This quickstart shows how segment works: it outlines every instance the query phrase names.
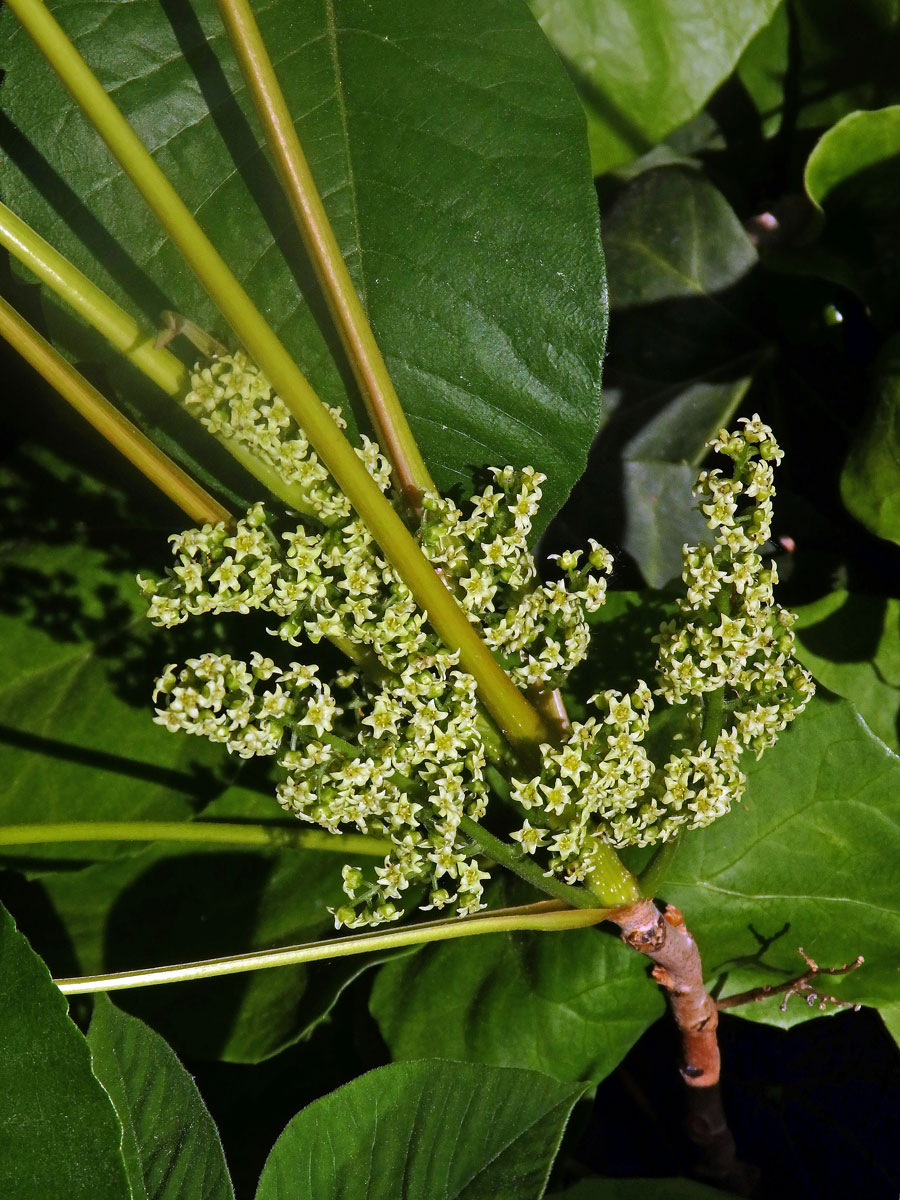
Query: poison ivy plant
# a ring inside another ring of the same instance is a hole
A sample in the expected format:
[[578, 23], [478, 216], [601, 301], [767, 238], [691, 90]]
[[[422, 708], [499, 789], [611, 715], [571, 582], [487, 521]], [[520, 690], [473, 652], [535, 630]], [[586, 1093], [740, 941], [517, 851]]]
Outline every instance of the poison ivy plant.
[[123, 1128], [122, 1151], [133, 1200], [235, 1200], [217, 1131], [193, 1081], [162, 1038], [140, 1021], [117, 1010], [105, 995], [96, 999], [88, 1037], [93, 1071], [111, 1098]]
[[[581, 470], [598, 415], [605, 322], [603, 263], [578, 104], [552, 51], [524, 7], [488, 0], [474, 26], [465, 0], [425, 9], [415, 5], [372, 6], [360, 0], [275, 0], [258, 16], [347, 264], [362, 297], [417, 439], [439, 486], [470, 486], [472, 469], [500, 461], [535, 466], [548, 475], [543, 520], [561, 504]], [[289, 211], [263, 151], [236, 64], [211, 0], [187, 6], [161, 5], [152, 0], [103, 8], [60, 0], [50, 6], [201, 222], [324, 400], [354, 409], [341, 354], [326, 332], [328, 317], [296, 239]], [[0, 59], [4, 63], [1, 189], [6, 202], [152, 329], [162, 309], [173, 309], [224, 335], [215, 310], [173, 247], [160, 239], [156, 222], [9, 13], [0, 18]], [[159, 430], [165, 404], [143, 393], [141, 420]], [[198, 459], [207, 451], [199, 430], [188, 440]]]
[[91, 1071], [91, 1057], [83, 1037], [68, 1016], [66, 1002], [53, 983], [44, 964], [32, 950], [6, 910], [0, 906], [0, 960], [3, 964], [3, 980], [0, 989], [0, 1023], [4, 1054], [3, 1087], [0, 1096], [0, 1193], [23, 1200], [43, 1200], [54, 1194], [78, 1200], [131, 1200], [120, 1144], [121, 1131], [109, 1098]]
[[436, 1200], [530, 1200], [541, 1195], [569, 1113], [585, 1087], [567, 1085], [535, 1072], [428, 1060], [411, 1063], [399, 1063], [371, 1072], [309, 1106], [296, 1116], [277, 1140], [261, 1177], [256, 1200], [296, 1200], [325, 1196], [353, 1200], [388, 1194], [409, 1200], [427, 1196]]
[[530, 0], [532, 10], [569, 69], [586, 109], [592, 162], [597, 175], [648, 151], [696, 114], [717, 86], [730, 74], [745, 46], [772, 17], [780, 0], [735, 0], [725, 12], [712, 0], [696, 0], [688, 6], [678, 0], [645, 0], [637, 5], [621, 0]]

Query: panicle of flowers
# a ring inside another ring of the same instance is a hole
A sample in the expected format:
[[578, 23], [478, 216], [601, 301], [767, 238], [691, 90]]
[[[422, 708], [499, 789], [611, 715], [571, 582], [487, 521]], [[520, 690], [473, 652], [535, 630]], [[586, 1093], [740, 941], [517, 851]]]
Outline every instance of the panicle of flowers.
[[[349, 503], [340, 491], [334, 488], [327, 470], [319, 460], [293, 416], [259, 369], [241, 350], [233, 354], [225, 354], [205, 365], [197, 364], [191, 376], [191, 389], [184, 398], [184, 406], [215, 436], [226, 443], [232, 442], [267, 466], [287, 484], [296, 485], [306, 497], [309, 509], [326, 521], [349, 515]], [[331, 407], [330, 412], [341, 428], [346, 427], [339, 410]]]
[[[210, 655], [168, 668], [157, 685], [159, 723], [223, 742], [234, 754], [276, 756], [284, 776], [276, 795], [285, 809], [334, 833], [349, 827], [390, 840], [391, 851], [373, 875], [348, 864], [343, 874], [348, 903], [333, 912], [338, 925], [376, 924], [399, 917], [402, 894], [412, 886], [427, 888], [427, 910], [453, 905], [460, 916], [479, 910], [486, 878], [459, 827], [463, 817], [482, 817], [486, 804], [484, 722], [475, 698], [475, 683], [435, 636], [414, 599], [313, 454], [284, 405], [245, 356], [237, 354], [195, 370], [188, 403], [217, 435], [235, 439], [290, 480], [302, 484], [314, 513], [294, 514], [281, 533], [259, 503], [232, 528], [209, 525], [171, 537], [176, 564], [162, 581], [139, 579], [152, 622], [174, 626], [195, 615], [260, 610], [272, 616], [269, 633], [293, 646], [328, 638], [346, 647], [371, 670], [342, 672], [334, 682], [342, 697], [338, 707], [328, 685], [293, 662], [282, 675], [272, 663], [269, 691], [258, 692], [259, 664]], [[577, 553], [560, 556], [561, 581], [540, 585], [528, 542], [544, 476], [508, 467], [492, 471], [492, 482], [461, 511], [450, 499], [427, 496], [420, 540], [425, 553], [455, 590], [465, 610], [522, 686], [555, 687], [584, 656], [589, 642], [586, 615], [603, 603], [610, 556], [594, 542], [583, 566]], [[384, 492], [389, 486], [389, 466], [375, 445], [364, 438], [359, 457]]]
[[775, 564], [764, 562], [760, 552], [770, 535], [774, 465], [783, 457], [769, 429], [755, 415], [735, 434], [722, 430], [709, 447], [734, 461], [730, 477], [718, 470], [704, 471], [698, 481], [700, 507], [716, 536], [712, 544], [683, 548], [685, 595], [678, 601], [679, 615], [660, 627], [656, 693], [669, 707], [683, 707], [687, 730], [668, 740], [669, 759], [657, 766], [643, 748], [654, 705], [649, 687], [641, 681], [632, 693], [605, 692], [592, 698], [603, 715], [575, 725], [563, 746], [542, 746], [542, 772], [527, 781], [514, 781], [512, 798], [527, 814], [523, 826], [511, 835], [528, 854], [544, 848], [549, 871], [574, 882], [590, 877], [591, 848], [597, 839], [618, 848], [664, 841], [682, 829], [701, 828], [726, 813], [743, 792], [747, 780], [739, 762], [746, 748], [759, 757], [805, 706], [815, 689], [811, 678], [793, 659], [792, 615], [774, 604]]
[[[335, 834], [349, 828], [387, 840], [391, 850], [374, 872], [348, 864], [342, 872], [347, 903], [332, 910], [337, 926], [376, 924], [400, 917], [407, 894], [426, 893], [426, 911], [451, 906], [462, 916], [483, 908], [484, 871], [464, 827], [487, 810], [488, 723], [477, 702], [475, 681], [439, 641], [405, 585], [317, 459], [300, 429], [254, 365], [237, 353], [194, 371], [188, 404], [217, 436], [233, 440], [303, 491], [309, 510], [276, 521], [257, 503], [232, 527], [210, 525], [173, 536], [174, 565], [162, 581], [139, 579], [153, 622], [167, 627], [204, 613], [264, 611], [272, 619], [267, 632], [291, 646], [330, 638], [364, 668], [339, 672], [331, 684], [295, 661], [282, 668], [257, 652], [248, 663], [210, 653], [167, 668], [156, 685], [157, 720], [168, 728], [208, 737], [241, 756], [274, 756], [282, 773], [276, 796], [286, 810]], [[684, 585], [677, 617], [660, 628], [656, 688], [640, 680], [630, 692], [605, 690], [590, 698], [596, 712], [573, 726], [561, 744], [541, 746], [538, 773], [511, 782], [511, 797], [524, 823], [510, 835], [524, 854], [540, 855], [547, 872], [573, 883], [590, 879], [598, 846], [645, 845], [716, 820], [742, 794], [745, 778], [739, 762], [746, 748], [759, 756], [813, 693], [810, 677], [792, 660], [792, 617], [773, 603], [776, 570], [760, 553], [770, 534], [774, 465], [782, 456], [769, 430], [754, 416], [738, 433], [721, 432], [711, 446], [734, 463], [730, 474], [705, 470], [699, 480], [700, 507], [715, 535], [710, 543], [684, 549]], [[599, 545], [557, 556], [558, 580], [541, 583], [528, 543], [541, 495], [538, 471], [495, 468], [485, 489], [461, 507], [445, 496], [426, 495], [419, 543], [517, 686], [543, 691], [558, 687], [588, 653], [589, 615], [603, 604], [612, 557]], [[376, 445], [365, 439], [357, 453], [383, 492], [389, 487], [389, 467]], [[659, 709], [681, 709], [681, 719], [666, 726]], [[663, 725], [680, 731], [661, 738], [653, 731]]]

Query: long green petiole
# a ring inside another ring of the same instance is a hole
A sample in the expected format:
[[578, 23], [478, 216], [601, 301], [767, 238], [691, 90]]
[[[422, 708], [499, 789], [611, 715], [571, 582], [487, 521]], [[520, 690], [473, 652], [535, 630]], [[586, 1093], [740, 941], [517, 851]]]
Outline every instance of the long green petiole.
[[218, 0], [219, 8], [279, 174], [286, 195], [360, 389], [379, 444], [392, 463], [394, 485], [412, 515], [421, 515], [422, 494], [436, 490], [401, 406], [383, 358], [327, 216], [268, 53], [248, 0]]
[[160, 450], [107, 400], [0, 296], [0, 335], [30, 363], [54, 389], [92, 425], [111, 444], [194, 521], [214, 524], [231, 519], [227, 510]]
[[7, 0], [10, 7], [143, 196], [241, 341], [303, 428], [309, 440], [446, 645], [459, 653], [461, 667], [476, 679], [483, 702], [515, 749], [530, 758], [541, 741], [548, 740], [548, 726], [500, 667], [393, 508], [366, 470], [319, 398], [108, 95], [40, 0]]
[[496, 911], [462, 919], [456, 918], [410, 926], [386, 933], [375, 932], [314, 943], [144, 970], [55, 980], [64, 995], [103, 992], [218, 977], [274, 967], [293, 965], [471, 936], [520, 930], [550, 931], [580, 928], [598, 924], [606, 918], [608, 910], [597, 908], [565, 909], [552, 902]]
[[[179, 359], [168, 350], [157, 345], [157, 334], [149, 334], [122, 308], [6, 206], [0, 202], [0, 243], [116, 349], [167, 395], [181, 401], [189, 386], [189, 373]], [[221, 442], [232, 456], [269, 491], [295, 511], [309, 512], [309, 503], [303, 490], [286, 482], [272, 469], [249, 453], [234, 439], [220, 438]]]
[[206, 821], [183, 822], [144, 821], [128, 822], [84, 822], [10, 825], [0, 828], [0, 847], [44, 846], [98, 842], [154, 842], [195, 843], [254, 847], [324, 851], [381, 857], [392, 848], [387, 840], [352, 834], [335, 835], [324, 831], [299, 829], [276, 825]]

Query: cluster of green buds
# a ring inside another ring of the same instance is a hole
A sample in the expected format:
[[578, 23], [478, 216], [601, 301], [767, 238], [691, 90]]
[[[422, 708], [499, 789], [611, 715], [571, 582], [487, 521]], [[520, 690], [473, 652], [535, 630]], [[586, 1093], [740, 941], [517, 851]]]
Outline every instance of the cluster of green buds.
[[[481, 909], [487, 873], [465, 829], [487, 812], [489, 763], [509, 774], [510, 755], [477, 699], [475, 681], [440, 642], [404, 584], [316, 458], [287, 409], [246, 357], [238, 353], [196, 370], [187, 404], [216, 432], [302, 488], [309, 510], [278, 517], [257, 504], [233, 526], [208, 526], [173, 536], [174, 565], [164, 580], [139, 580], [154, 623], [171, 627], [197, 615], [260, 610], [272, 618], [267, 632], [291, 646], [330, 639], [354, 664], [326, 682], [315, 668], [254, 654], [249, 664], [212, 653], [166, 669], [156, 685], [157, 720], [167, 728], [205, 736], [243, 757], [274, 756], [281, 771], [276, 798], [289, 812], [336, 834], [351, 828], [386, 839], [392, 849], [374, 872], [348, 864], [343, 873], [347, 903], [332, 911], [338, 926], [372, 925], [398, 918], [414, 895], [427, 911], [451, 906], [461, 916]], [[525, 822], [512, 835], [524, 854], [539, 855], [547, 873], [574, 882], [590, 878], [592, 854], [598, 845], [644, 845], [714, 820], [741, 794], [744, 778], [738, 762], [745, 747], [759, 753], [804, 705], [813, 685], [791, 658], [790, 618], [773, 604], [774, 570], [759, 553], [770, 532], [771, 464], [780, 455], [769, 432], [755, 417], [740, 434], [721, 434], [714, 447], [735, 461], [731, 478], [712, 471], [701, 476], [701, 505], [717, 535], [713, 545], [685, 549], [685, 594], [678, 617], [660, 630], [656, 686], [639, 681], [631, 692], [600, 691], [591, 701], [598, 713], [572, 726], [560, 744], [541, 746], [539, 774], [510, 780], [510, 802]], [[419, 543], [515, 683], [536, 692], [554, 691], [589, 652], [589, 616], [604, 602], [611, 556], [597, 544], [558, 556], [559, 580], [541, 583], [528, 543], [544, 477], [532, 470], [493, 469], [488, 487], [461, 507], [439, 495], [426, 496]], [[678, 734], [664, 738], [669, 760], [657, 766], [647, 751], [660, 710], [679, 710]], [[389, 487], [389, 467], [374, 444], [364, 439], [358, 454], [383, 492]]]

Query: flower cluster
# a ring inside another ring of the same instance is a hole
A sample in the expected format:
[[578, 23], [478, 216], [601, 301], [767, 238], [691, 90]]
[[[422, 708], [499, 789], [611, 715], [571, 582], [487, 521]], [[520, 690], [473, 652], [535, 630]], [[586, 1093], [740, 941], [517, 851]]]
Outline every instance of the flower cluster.
[[[397, 902], [412, 884], [428, 887], [428, 909], [454, 904], [460, 915], [478, 910], [487, 874], [479, 868], [459, 823], [484, 815], [487, 795], [485, 735], [497, 737], [477, 705], [474, 681], [437, 639], [407, 588], [321, 466], [283, 404], [244, 356], [235, 354], [194, 372], [188, 403], [218, 435], [233, 438], [311, 496], [315, 516], [294, 514], [281, 534], [259, 503], [232, 527], [209, 525], [171, 537], [175, 564], [163, 581], [139, 579], [152, 622], [169, 627], [196, 615], [261, 610], [274, 617], [269, 632], [293, 646], [329, 638], [365, 669], [340, 674], [341, 708], [335, 704], [330, 687], [296, 663], [265, 676], [275, 687], [257, 695], [260, 664], [209, 655], [167, 669], [157, 686], [159, 723], [223, 742], [237, 755], [276, 755], [284, 776], [276, 795], [287, 810], [334, 833], [349, 827], [390, 839], [392, 850], [372, 879], [348, 865], [344, 878], [349, 903], [334, 913], [339, 925], [375, 924], [401, 915]], [[576, 553], [560, 557], [563, 580], [541, 586], [528, 544], [543, 477], [533, 470], [494, 469], [491, 483], [462, 510], [446, 498], [428, 495], [419, 536], [423, 550], [455, 591], [463, 607], [520, 685], [553, 689], [584, 656], [589, 643], [586, 616], [603, 602], [610, 557], [595, 542], [583, 567]], [[364, 439], [358, 455], [383, 491], [389, 486], [389, 467], [374, 444]]]
[[742, 794], [746, 780], [739, 761], [745, 748], [759, 756], [807, 704], [815, 685], [793, 658], [792, 616], [773, 603], [776, 567], [763, 561], [760, 551], [770, 536], [774, 468], [782, 455], [769, 429], [755, 415], [739, 433], [721, 432], [709, 446], [734, 462], [732, 474], [705, 470], [698, 480], [700, 507], [716, 537], [711, 545], [684, 546], [684, 596], [678, 601], [679, 615], [660, 627], [656, 694], [671, 707], [684, 707], [680, 748], [657, 767], [642, 749], [653, 705], [645, 683], [629, 695], [607, 692], [594, 699], [606, 716], [575, 726], [564, 747], [542, 746], [542, 774], [514, 787], [513, 798], [525, 809], [540, 813], [541, 828], [532, 827], [533, 812], [513, 837], [530, 853], [548, 843], [550, 869], [574, 881], [589, 876], [591, 837], [619, 847], [664, 841], [682, 829], [701, 827], [724, 815]]
[[[232, 527], [207, 525], [172, 537], [175, 564], [162, 581], [140, 580], [153, 622], [167, 627], [205, 613], [264, 611], [271, 616], [270, 633], [292, 647], [326, 638], [347, 652], [355, 665], [326, 683], [315, 668], [254, 655], [249, 663], [209, 654], [166, 668], [156, 687], [159, 723], [223, 743], [237, 756], [274, 755], [282, 773], [276, 797], [285, 809], [336, 834], [350, 828], [388, 840], [391, 850], [374, 873], [348, 864], [343, 873], [347, 903], [333, 911], [337, 925], [377, 924], [400, 916], [406, 892], [426, 893], [424, 908], [473, 913], [483, 906], [484, 871], [466, 830], [487, 811], [487, 762], [505, 766], [495, 730], [477, 703], [475, 681], [439, 641], [405, 585], [316, 458], [294, 420], [252, 363], [238, 353], [195, 371], [188, 403], [211, 429], [301, 488], [309, 509], [277, 521], [258, 503]], [[541, 746], [538, 773], [511, 781], [510, 796], [524, 823], [511, 835], [523, 854], [540, 855], [547, 872], [573, 883], [589, 879], [598, 846], [644, 845], [709, 822], [726, 812], [745, 786], [739, 760], [746, 747], [758, 755], [807, 702], [813, 684], [792, 658], [791, 618], [772, 601], [776, 570], [761, 557], [771, 518], [772, 466], [781, 456], [768, 429], [754, 417], [738, 435], [722, 432], [712, 446], [734, 462], [732, 475], [710, 470], [700, 478], [701, 507], [716, 535], [712, 544], [684, 548], [684, 594], [677, 618], [661, 627], [655, 688], [640, 680], [631, 692], [603, 691], [590, 699], [597, 713], [573, 725], [561, 744]], [[611, 556], [599, 545], [557, 556], [558, 580], [541, 583], [528, 543], [544, 477], [532, 470], [492, 469], [489, 485], [462, 508], [446, 497], [426, 495], [419, 544], [517, 686], [541, 692], [556, 689], [588, 653], [590, 615], [604, 602]], [[388, 463], [366, 439], [357, 453], [383, 492], [389, 487]], [[682, 715], [666, 738], [653, 733], [674, 709]], [[666, 762], [654, 763], [646, 746], [663, 747]]]

